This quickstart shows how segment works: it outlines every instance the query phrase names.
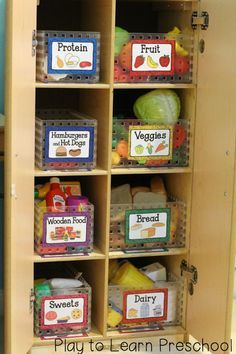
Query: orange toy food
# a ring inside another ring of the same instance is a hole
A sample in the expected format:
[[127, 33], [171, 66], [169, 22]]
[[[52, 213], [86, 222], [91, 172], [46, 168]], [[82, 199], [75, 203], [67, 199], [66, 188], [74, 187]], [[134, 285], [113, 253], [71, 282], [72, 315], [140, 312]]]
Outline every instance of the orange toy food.
[[119, 56], [120, 66], [121, 64], [122, 68], [129, 70], [131, 70], [132, 64], [132, 57], [131, 53], [132, 49], [132, 45], [130, 41], [129, 43], [125, 44], [122, 49]]
[[120, 140], [117, 145], [116, 148], [117, 153], [121, 156], [119, 157], [128, 158], [128, 142], [124, 140]]

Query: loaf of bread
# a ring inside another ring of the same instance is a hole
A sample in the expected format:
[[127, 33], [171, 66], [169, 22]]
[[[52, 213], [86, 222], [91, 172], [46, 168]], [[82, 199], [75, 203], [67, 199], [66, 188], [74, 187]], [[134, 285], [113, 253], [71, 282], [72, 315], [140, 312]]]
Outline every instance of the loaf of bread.
[[136, 204], [148, 204], [154, 206], [154, 205], [156, 206], [165, 207], [166, 203], [166, 194], [162, 193], [146, 192], [139, 192], [135, 194], [133, 198], [133, 203]]
[[161, 177], [161, 176], [156, 175], [151, 178], [150, 187], [151, 185], [151, 191], [155, 193], [162, 193], [166, 195], [166, 191], [163, 180]]
[[124, 184], [122, 185], [111, 189], [111, 204], [132, 204], [132, 200], [131, 189], [129, 184]]

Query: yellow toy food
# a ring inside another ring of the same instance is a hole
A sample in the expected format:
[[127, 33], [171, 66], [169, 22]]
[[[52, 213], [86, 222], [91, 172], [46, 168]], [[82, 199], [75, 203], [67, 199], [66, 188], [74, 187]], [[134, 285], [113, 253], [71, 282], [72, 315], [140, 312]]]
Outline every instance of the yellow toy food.
[[167, 33], [166, 37], [167, 39], [171, 39], [175, 40], [175, 50], [177, 55], [182, 56], [187, 56], [189, 54], [188, 51], [183, 48], [178, 41], [178, 37], [181, 33], [180, 29], [179, 28], [175, 26], [171, 31]]
[[119, 165], [120, 163], [120, 159], [121, 161], [120, 154], [119, 156], [118, 152], [114, 151], [112, 153], [112, 165]]
[[115, 327], [121, 322], [122, 318], [122, 314], [114, 309], [109, 307], [108, 310], [107, 324], [111, 327]]

